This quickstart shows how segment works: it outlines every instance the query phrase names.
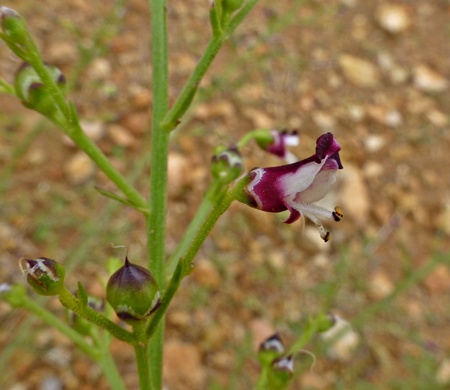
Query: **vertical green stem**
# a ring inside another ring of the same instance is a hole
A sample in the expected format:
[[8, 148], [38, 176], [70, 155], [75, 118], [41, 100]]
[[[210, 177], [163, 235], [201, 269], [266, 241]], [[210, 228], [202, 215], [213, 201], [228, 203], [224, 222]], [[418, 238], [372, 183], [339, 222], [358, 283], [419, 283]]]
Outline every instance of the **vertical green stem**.
[[134, 346], [135, 353], [138, 371], [140, 387], [140, 390], [148, 390], [154, 388], [151, 383], [152, 378], [151, 375], [151, 367], [154, 363], [150, 364], [149, 349], [147, 343], [136, 343]]
[[[147, 218], [148, 255], [149, 267], [162, 290], [164, 287], [165, 236], [166, 232], [167, 188], [167, 167], [169, 134], [161, 129], [161, 122], [168, 109], [168, 63], [166, 5], [166, 0], [149, 0], [151, 15], [151, 30], [152, 42], [153, 98], [151, 163], [150, 192], [149, 204], [150, 212]], [[158, 390], [162, 389], [162, 365], [163, 353], [164, 321], [161, 321], [154, 335], [149, 344], [150, 352], [150, 361], [151, 389]]]

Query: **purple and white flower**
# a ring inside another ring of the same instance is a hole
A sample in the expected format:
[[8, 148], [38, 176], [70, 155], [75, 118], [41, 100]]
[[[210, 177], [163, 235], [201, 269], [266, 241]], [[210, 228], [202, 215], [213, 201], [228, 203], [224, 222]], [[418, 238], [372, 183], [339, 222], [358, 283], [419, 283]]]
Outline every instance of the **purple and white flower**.
[[272, 154], [282, 159], [288, 163], [292, 163], [298, 161], [297, 157], [289, 151], [287, 150], [287, 146], [297, 146], [299, 143], [299, 136], [297, 131], [289, 131], [285, 130], [281, 131], [275, 130], [270, 130], [270, 134], [271, 138], [269, 142], [265, 139], [256, 139], [259, 146], [267, 152]]
[[343, 168], [339, 156], [340, 146], [331, 133], [326, 133], [318, 138], [316, 144], [316, 153], [310, 157], [294, 163], [277, 167], [257, 168], [250, 171], [248, 175], [249, 182], [244, 190], [246, 198], [240, 200], [249, 205], [263, 211], [276, 213], [288, 210], [290, 214], [285, 223], [293, 223], [301, 217], [304, 225], [304, 216], [315, 223], [319, 230], [322, 240], [328, 241], [330, 234], [324, 229], [321, 220], [331, 220], [338, 221], [344, 216], [338, 206], [333, 211], [314, 204], [326, 196], [332, 185], [336, 180], [336, 171]]

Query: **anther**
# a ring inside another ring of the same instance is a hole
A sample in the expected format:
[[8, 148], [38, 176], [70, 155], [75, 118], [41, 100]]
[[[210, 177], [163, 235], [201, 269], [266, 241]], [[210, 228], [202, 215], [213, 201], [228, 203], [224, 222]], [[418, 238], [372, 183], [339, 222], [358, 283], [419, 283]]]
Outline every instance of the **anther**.
[[332, 214], [333, 217], [336, 222], [340, 221], [343, 217], [343, 213], [340, 207], [336, 206]]

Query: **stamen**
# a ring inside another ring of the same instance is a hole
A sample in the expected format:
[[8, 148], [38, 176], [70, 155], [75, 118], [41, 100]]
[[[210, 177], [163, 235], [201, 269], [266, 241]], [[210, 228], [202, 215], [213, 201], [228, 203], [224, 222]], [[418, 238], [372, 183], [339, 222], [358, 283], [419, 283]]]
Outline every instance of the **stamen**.
[[343, 213], [339, 206], [336, 206], [332, 214], [333, 217], [336, 222], [340, 221], [343, 217]]
[[330, 232], [326, 231], [325, 230], [322, 223], [321, 223], [319, 219], [317, 219], [314, 215], [307, 213], [303, 214], [314, 223], [317, 227], [319, 231], [321, 238], [325, 241], [323, 242], [328, 242], [330, 237]]

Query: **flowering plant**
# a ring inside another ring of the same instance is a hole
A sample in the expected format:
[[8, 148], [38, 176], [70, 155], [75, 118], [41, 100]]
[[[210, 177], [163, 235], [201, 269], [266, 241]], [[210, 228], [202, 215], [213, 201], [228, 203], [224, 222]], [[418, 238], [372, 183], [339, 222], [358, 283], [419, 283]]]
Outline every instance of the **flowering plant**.
[[[121, 390], [125, 387], [109, 350], [113, 336], [134, 347], [141, 389], [162, 389], [162, 361], [165, 314], [183, 279], [191, 273], [195, 256], [221, 215], [237, 200], [267, 212], [289, 211], [290, 215], [285, 222], [289, 224], [304, 216], [317, 225], [324, 240], [328, 241], [329, 233], [324, 230], [321, 219], [341, 220], [342, 214], [340, 208], [330, 211], [313, 204], [324, 197], [334, 182], [337, 170], [342, 168], [339, 156], [340, 146], [330, 132], [317, 139], [316, 153], [307, 159], [296, 162], [286, 147], [298, 142], [298, 134], [265, 129], [252, 131], [232, 148], [217, 147], [211, 165], [211, 183], [192, 221], [171, 257], [167, 260], [165, 251], [168, 171], [167, 167], [170, 133], [177, 127], [195, 95], [200, 82], [220, 48], [256, 4], [257, 0], [225, 0], [213, 2], [210, 11], [212, 35], [204, 54], [173, 105], [169, 109], [167, 26], [166, 5], [164, 1], [151, 0], [152, 30], [152, 54], [153, 94], [150, 192], [146, 198], [122, 175], [82, 128], [76, 106], [67, 96], [63, 75], [57, 68], [44, 62], [22, 16], [11, 9], [0, 7], [1, 38], [24, 63], [19, 69], [13, 86], [2, 79], [0, 90], [20, 99], [24, 106], [40, 113], [60, 128], [106, 175], [117, 188], [119, 194], [100, 189], [100, 194], [134, 209], [145, 221], [147, 232], [148, 267], [130, 263], [127, 256], [124, 266], [114, 269], [106, 287], [106, 300], [111, 307], [109, 311], [101, 305], [93, 305], [82, 283], [78, 283], [75, 294], [65, 284], [66, 270], [62, 264], [46, 257], [30, 258], [23, 257], [20, 261], [22, 271], [37, 294], [56, 297], [71, 312], [72, 326], [65, 323], [30, 298], [22, 285], [0, 285], [0, 294], [11, 306], [25, 308], [65, 334], [84, 352], [102, 367], [113, 389]], [[292, 376], [294, 351], [263, 361], [263, 373], [259, 382], [259, 389], [285, 389]], [[291, 163], [277, 167], [254, 169], [239, 179], [243, 171], [242, 146], [252, 138], [265, 150]], [[113, 310], [121, 321], [111, 314]]]

